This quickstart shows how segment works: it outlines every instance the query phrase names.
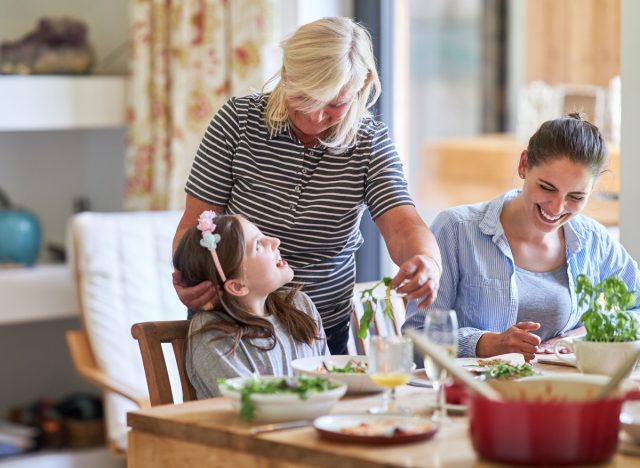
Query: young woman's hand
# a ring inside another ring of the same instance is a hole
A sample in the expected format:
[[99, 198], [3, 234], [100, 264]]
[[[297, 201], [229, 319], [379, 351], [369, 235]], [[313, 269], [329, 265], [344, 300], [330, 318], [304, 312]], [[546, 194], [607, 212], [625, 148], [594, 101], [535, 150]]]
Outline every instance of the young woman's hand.
[[529, 332], [540, 328], [540, 324], [533, 322], [520, 322], [501, 333], [490, 332], [483, 334], [478, 341], [476, 347], [476, 355], [479, 357], [487, 357], [509, 353], [521, 353], [527, 362], [534, 358], [541, 340], [538, 336]]
[[419, 299], [418, 307], [426, 307], [433, 303], [437, 296], [441, 272], [439, 266], [434, 259], [425, 255], [415, 255], [406, 261], [401, 265], [399, 270], [392, 280], [391, 286], [399, 293], [405, 294], [408, 299]]
[[216, 289], [211, 282], [207, 281], [191, 287], [186, 286], [182, 281], [181, 273], [177, 270], [172, 273], [173, 284], [177, 294], [181, 302], [190, 309], [195, 311], [204, 309], [209, 310], [218, 304], [218, 297]]

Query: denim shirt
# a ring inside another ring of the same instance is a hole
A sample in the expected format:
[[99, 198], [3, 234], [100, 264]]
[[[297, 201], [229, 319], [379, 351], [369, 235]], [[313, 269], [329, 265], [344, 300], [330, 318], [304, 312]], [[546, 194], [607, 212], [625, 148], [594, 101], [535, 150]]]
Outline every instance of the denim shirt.
[[[516, 283], [514, 258], [500, 221], [500, 215], [504, 203], [518, 196], [521, 190], [514, 190], [505, 193], [492, 201], [447, 209], [437, 216], [431, 227], [440, 247], [443, 261], [443, 271], [436, 301], [429, 308], [417, 308], [415, 300], [409, 303], [403, 330], [412, 328], [423, 329], [425, 314], [429, 309], [436, 308], [455, 309], [459, 324], [458, 345], [458, 357], [475, 357], [477, 342], [486, 331], [503, 332], [516, 323], [518, 311], [518, 292]], [[572, 308], [569, 319], [561, 334], [578, 326], [583, 310], [578, 308], [575, 290], [575, 278], [582, 272], [596, 283], [612, 275], [619, 275], [631, 291], [635, 291], [640, 301], [640, 273], [637, 265], [621, 244], [612, 239], [604, 227], [588, 217], [577, 215], [563, 226], [566, 246], [566, 260]], [[633, 309], [640, 308], [638, 301]]]

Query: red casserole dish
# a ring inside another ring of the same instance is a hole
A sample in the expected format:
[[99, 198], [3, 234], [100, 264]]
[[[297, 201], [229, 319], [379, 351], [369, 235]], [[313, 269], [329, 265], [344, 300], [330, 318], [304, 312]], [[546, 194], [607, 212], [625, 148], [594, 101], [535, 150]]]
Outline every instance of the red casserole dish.
[[[620, 424], [619, 420], [622, 403], [628, 398], [637, 398], [638, 392], [629, 392], [629, 383], [625, 385], [625, 391], [611, 399], [596, 401], [590, 398], [609, 378], [598, 376], [569, 375], [550, 378], [539, 377], [521, 380], [517, 382], [502, 382], [497, 385], [511, 386], [511, 400], [492, 401], [471, 393], [467, 401], [470, 425], [470, 435], [474, 449], [484, 459], [511, 464], [564, 465], [601, 463], [610, 458], [616, 449]], [[498, 387], [500, 393], [506, 394]]]

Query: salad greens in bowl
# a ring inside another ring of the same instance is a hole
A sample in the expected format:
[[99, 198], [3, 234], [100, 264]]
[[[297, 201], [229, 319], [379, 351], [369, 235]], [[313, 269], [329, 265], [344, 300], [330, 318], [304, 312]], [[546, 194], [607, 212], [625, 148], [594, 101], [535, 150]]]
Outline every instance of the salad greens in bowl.
[[368, 367], [368, 360], [367, 356], [352, 355], [334, 355], [332, 356], [319, 356], [297, 359], [292, 361], [291, 365], [296, 375], [303, 375], [328, 379], [333, 379], [347, 384], [347, 393], [351, 394], [380, 392], [384, 389], [374, 384], [367, 373]]
[[328, 413], [335, 403], [345, 394], [347, 387], [343, 382], [307, 376], [287, 377], [265, 376], [251, 376], [217, 380], [222, 395], [229, 398], [234, 409], [238, 411], [241, 418], [247, 421], [266, 422], [278, 422], [296, 420], [312, 419]]

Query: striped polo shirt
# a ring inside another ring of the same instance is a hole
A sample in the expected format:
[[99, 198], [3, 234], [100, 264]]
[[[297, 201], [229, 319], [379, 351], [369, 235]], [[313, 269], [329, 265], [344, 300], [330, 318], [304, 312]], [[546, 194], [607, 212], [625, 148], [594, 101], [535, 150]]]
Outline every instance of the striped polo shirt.
[[326, 329], [344, 321], [349, 317], [355, 279], [355, 252], [363, 241], [358, 227], [365, 205], [374, 219], [393, 207], [413, 204], [396, 150], [388, 135], [388, 127], [371, 119], [362, 119], [356, 144], [339, 155], [321, 146], [305, 148], [288, 126], [277, 132], [270, 132], [266, 126], [264, 116], [268, 95], [256, 93], [245, 97], [233, 98], [220, 109], [209, 124], [196, 155], [185, 189], [188, 194], [202, 201], [225, 207], [226, 214], [241, 214], [258, 226], [265, 235], [281, 239], [280, 251], [295, 272], [293, 283], [302, 285], [317, 307]]

